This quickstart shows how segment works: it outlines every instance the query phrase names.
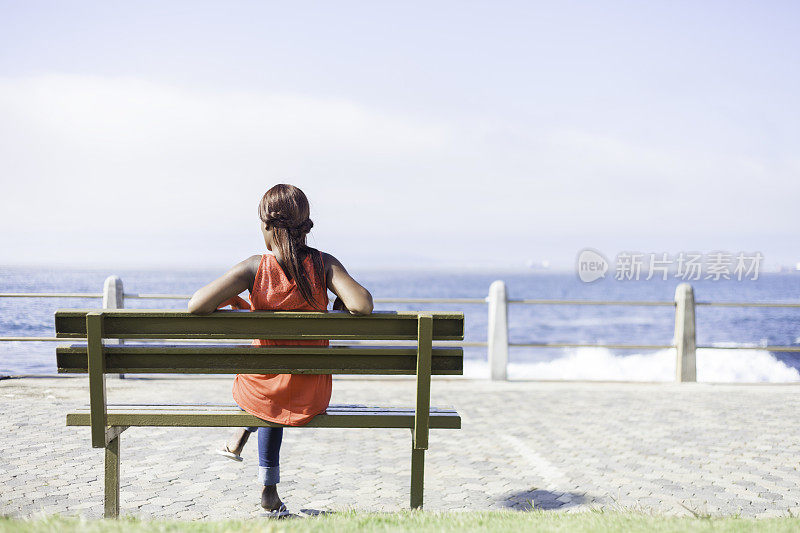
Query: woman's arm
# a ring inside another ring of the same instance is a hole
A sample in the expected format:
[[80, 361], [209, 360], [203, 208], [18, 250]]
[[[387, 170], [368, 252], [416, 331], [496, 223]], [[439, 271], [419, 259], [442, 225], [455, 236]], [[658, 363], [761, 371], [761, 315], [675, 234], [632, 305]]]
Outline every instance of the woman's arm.
[[353, 314], [370, 314], [373, 309], [373, 301], [371, 293], [352, 278], [341, 263], [334, 257], [329, 254], [323, 254], [323, 258], [326, 268], [327, 286], [342, 302], [346, 308]]
[[243, 291], [251, 289], [255, 280], [255, 274], [262, 256], [254, 255], [234, 266], [222, 276], [203, 287], [194, 293], [188, 304], [188, 309], [190, 313], [202, 315], [211, 313], [216, 310], [221, 303], [238, 295]]

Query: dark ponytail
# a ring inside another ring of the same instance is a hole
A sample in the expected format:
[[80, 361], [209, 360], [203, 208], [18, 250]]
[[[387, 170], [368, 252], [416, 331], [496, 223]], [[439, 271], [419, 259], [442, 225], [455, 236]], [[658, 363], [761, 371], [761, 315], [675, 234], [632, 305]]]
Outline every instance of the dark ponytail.
[[259, 204], [259, 218], [273, 230], [274, 243], [280, 251], [281, 259], [280, 265], [284, 270], [289, 278], [294, 280], [303, 298], [313, 307], [324, 311], [324, 300], [318, 303], [314, 297], [312, 286], [303, 263], [306, 257], [310, 254], [312, 258], [313, 270], [318, 279], [324, 284], [324, 273], [322, 261], [317, 250], [306, 245], [306, 237], [313, 226], [313, 221], [309, 218], [310, 208], [306, 195], [299, 188], [286, 184], [279, 184], [266, 191]]

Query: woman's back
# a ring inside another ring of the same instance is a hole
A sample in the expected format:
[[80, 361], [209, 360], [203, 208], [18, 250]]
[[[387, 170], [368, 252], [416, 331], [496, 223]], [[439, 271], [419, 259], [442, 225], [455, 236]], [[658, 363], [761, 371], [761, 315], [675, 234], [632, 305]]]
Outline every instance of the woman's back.
[[[305, 300], [298, 289], [295, 280], [289, 279], [273, 254], [263, 254], [255, 278], [253, 287], [250, 294], [251, 310], [316, 311], [327, 310], [328, 300], [324, 265], [321, 252], [311, 249], [310, 253], [304, 258], [303, 263], [312, 289], [312, 293], [316, 306]], [[328, 340], [301, 340], [257, 339], [253, 344], [264, 345], [328, 345]], [[322, 267], [322, 272], [315, 272], [312, 254], [316, 254]]]
[[[233, 386], [233, 398], [244, 410], [260, 418], [287, 425], [302, 425], [326, 409], [329, 403], [332, 389], [331, 374], [237, 374]], [[316, 306], [305, 300], [294, 279], [289, 279], [273, 254], [263, 254], [250, 292], [251, 310], [317, 311], [326, 309], [328, 302], [325, 269], [320, 251], [311, 249], [302, 261]], [[311, 345], [328, 346], [328, 340], [255, 339], [252, 344], [262, 346], [285, 345]], [[317, 254], [323, 271], [316, 271], [313, 254]]]

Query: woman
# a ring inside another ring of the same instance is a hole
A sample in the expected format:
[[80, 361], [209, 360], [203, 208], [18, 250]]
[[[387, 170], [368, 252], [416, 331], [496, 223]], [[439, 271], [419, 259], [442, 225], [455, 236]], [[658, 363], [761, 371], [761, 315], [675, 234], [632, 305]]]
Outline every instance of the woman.
[[[279, 184], [268, 190], [263, 196], [259, 205], [261, 228], [268, 253], [252, 256], [231, 268], [227, 273], [195, 292], [188, 305], [189, 312], [197, 314], [207, 314], [228, 305], [238, 309], [263, 310], [319, 311], [327, 309], [329, 289], [337, 296], [334, 309], [346, 308], [352, 314], [368, 314], [373, 311], [372, 295], [350, 276], [342, 264], [333, 256], [310, 247], [306, 243], [306, 236], [313, 226], [308, 199], [300, 189], [291, 185]], [[331, 375], [283, 374], [237, 374], [233, 386], [233, 398], [241, 409], [259, 418], [287, 426], [305, 425], [317, 414], [325, 411], [330, 400], [332, 383]], [[258, 431], [259, 463], [259, 481], [262, 486], [261, 506], [274, 514], [284, 514], [286, 510], [278, 495], [276, 486], [279, 481], [279, 454], [283, 431], [283, 427], [260, 427]], [[223, 453], [239, 460], [241, 451], [249, 435], [257, 428], [244, 428], [237, 432], [225, 446]], [[328, 340], [279, 340], [255, 339], [253, 345], [328, 345]], [[245, 290], [250, 291], [250, 304], [237, 296]]]

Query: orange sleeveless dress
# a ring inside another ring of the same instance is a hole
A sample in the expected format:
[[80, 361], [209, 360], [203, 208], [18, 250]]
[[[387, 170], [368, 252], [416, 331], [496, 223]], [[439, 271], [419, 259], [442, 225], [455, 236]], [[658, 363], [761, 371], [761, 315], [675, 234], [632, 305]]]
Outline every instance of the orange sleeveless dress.
[[[330, 374], [236, 374], [232, 390], [233, 398], [242, 409], [258, 418], [290, 426], [298, 426], [306, 424], [317, 414], [324, 412], [329, 405], [332, 389], [332, 378]], [[304, 300], [294, 280], [289, 280], [273, 254], [263, 254], [261, 259], [250, 295], [250, 310], [319, 311]], [[309, 253], [303, 261], [311, 283], [315, 300], [322, 303], [327, 309], [328, 299], [324, 273], [321, 278], [314, 272], [312, 258]], [[283, 345], [305, 345], [328, 346], [329, 340], [305, 340], [255, 339], [252, 344], [258, 346]], [[242, 299], [238, 298], [239, 302], [246, 304]], [[233, 307], [240, 307], [234, 302]]]

